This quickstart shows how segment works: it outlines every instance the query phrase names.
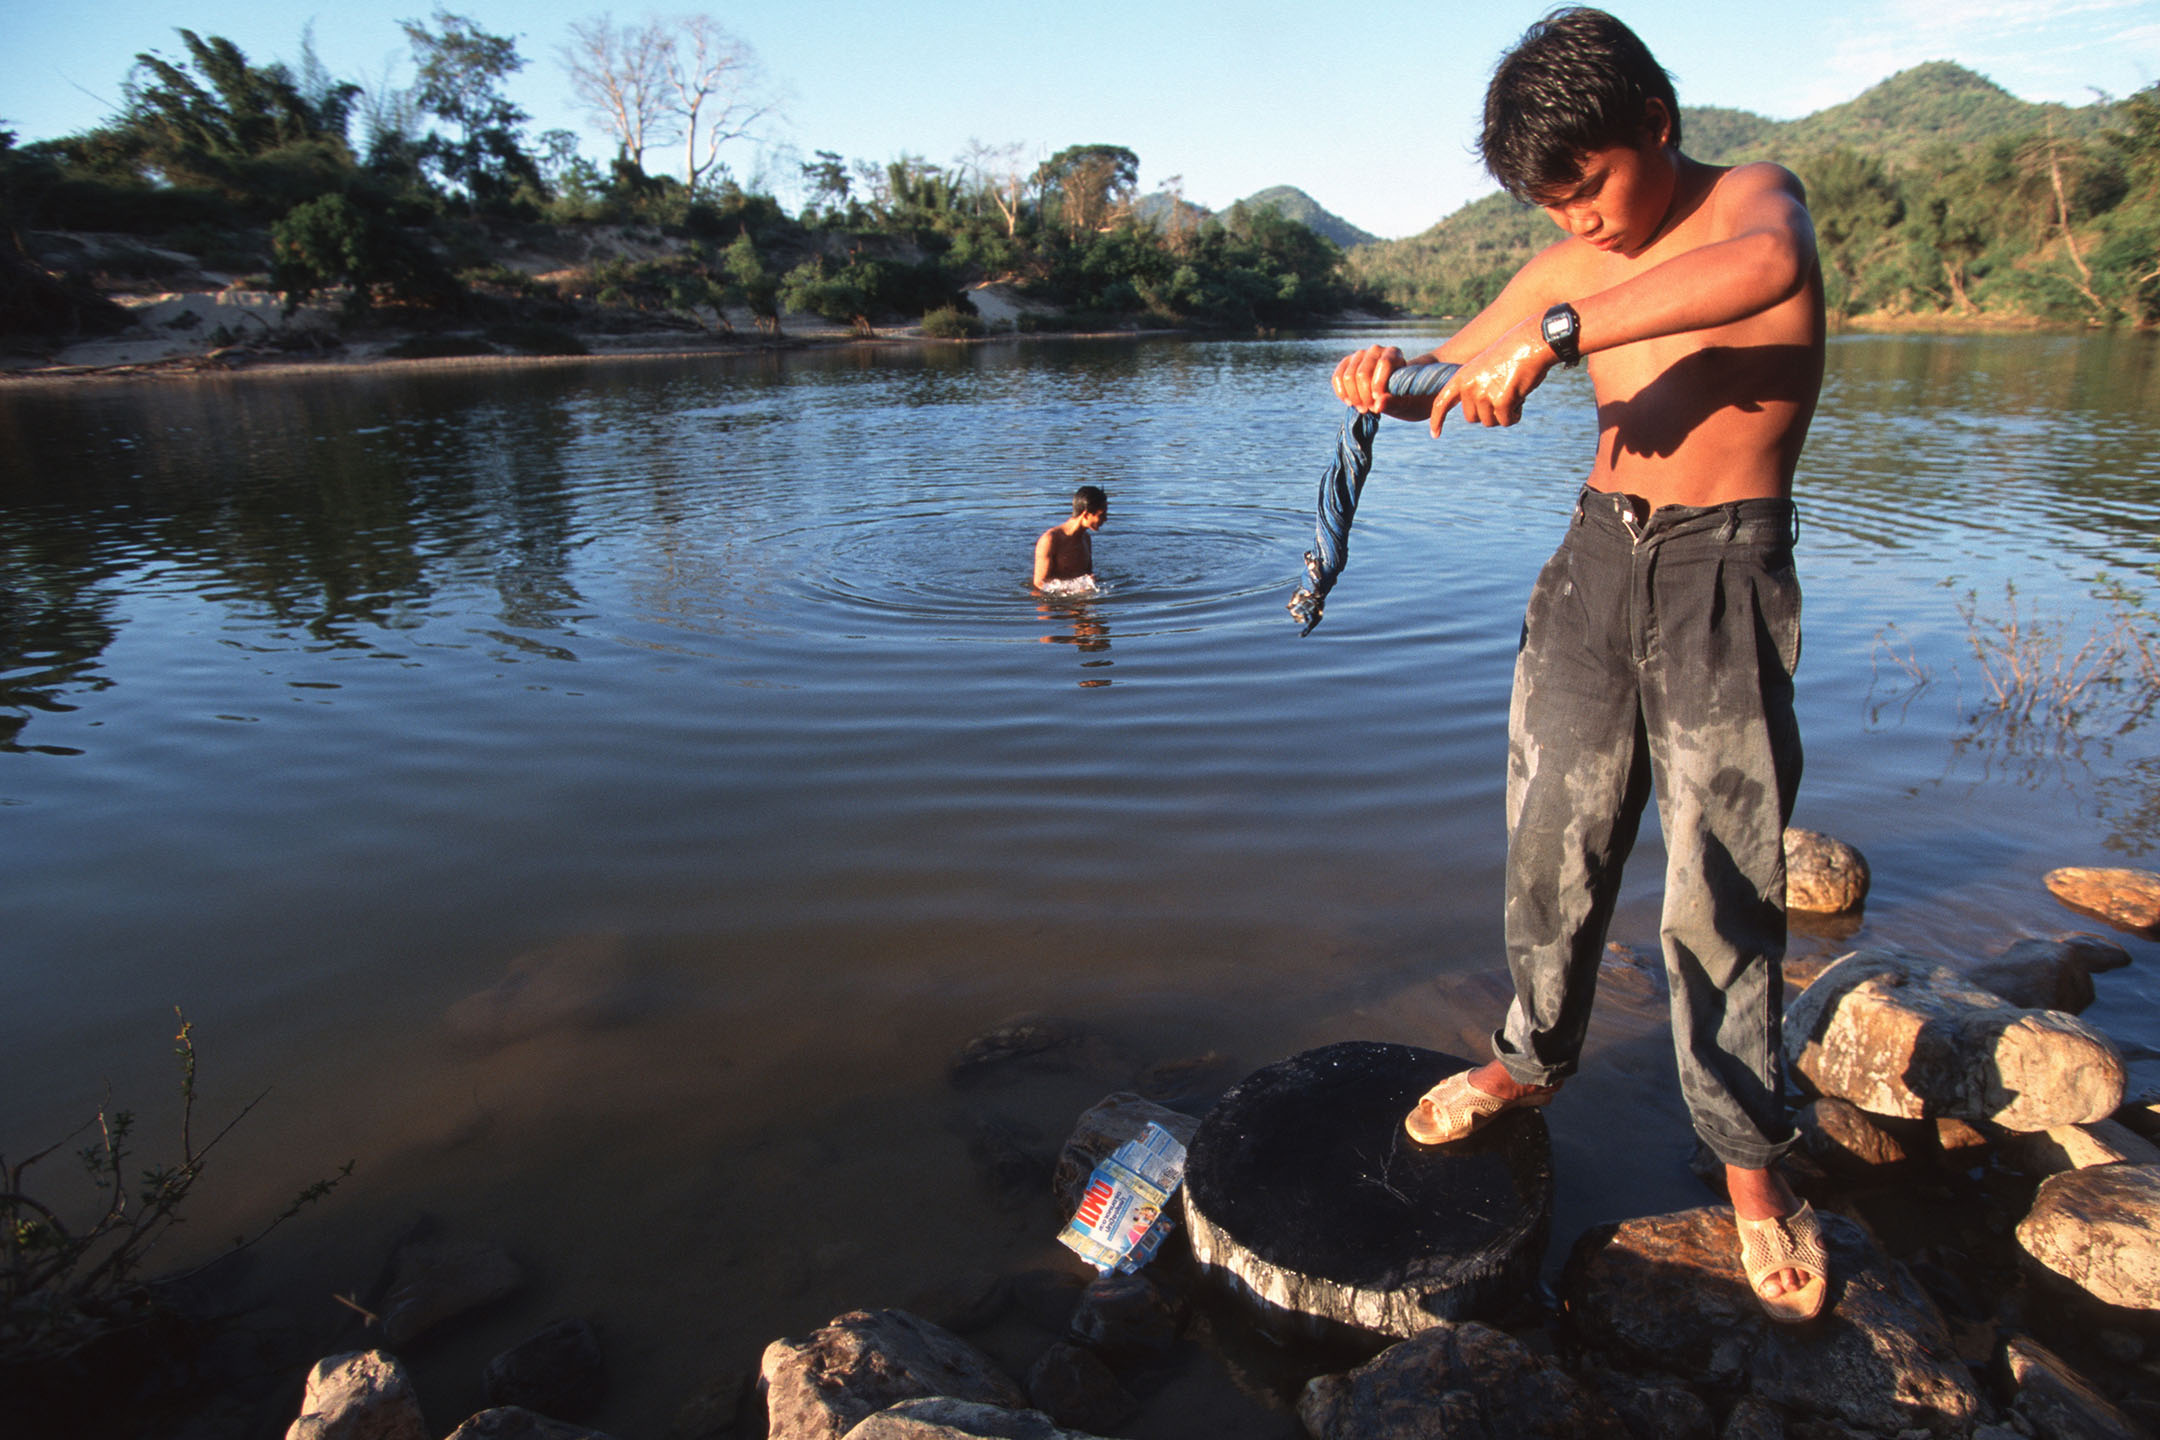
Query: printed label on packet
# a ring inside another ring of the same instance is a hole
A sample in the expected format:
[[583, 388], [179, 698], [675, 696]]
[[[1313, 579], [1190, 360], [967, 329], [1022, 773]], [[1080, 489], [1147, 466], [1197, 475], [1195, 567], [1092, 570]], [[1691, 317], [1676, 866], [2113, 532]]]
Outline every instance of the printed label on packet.
[[1175, 1223], [1163, 1212], [1182, 1179], [1186, 1148], [1161, 1126], [1150, 1123], [1143, 1138], [1125, 1143], [1094, 1168], [1075, 1216], [1057, 1238], [1102, 1272], [1132, 1273], [1152, 1258]]

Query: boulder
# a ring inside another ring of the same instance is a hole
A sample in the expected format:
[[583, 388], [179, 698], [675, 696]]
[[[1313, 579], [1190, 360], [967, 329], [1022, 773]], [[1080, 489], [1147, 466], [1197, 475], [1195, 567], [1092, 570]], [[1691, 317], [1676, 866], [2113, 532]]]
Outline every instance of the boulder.
[[1138, 1414], [1139, 1404], [1102, 1358], [1083, 1346], [1063, 1340], [1050, 1345], [1029, 1372], [1026, 1381], [1027, 1403], [1062, 1425], [1096, 1431], [1113, 1431]]
[[2149, 1140], [2160, 1141], [2160, 1056], [2148, 1052], [2131, 1059], [2127, 1064], [2128, 1075], [2124, 1102], [2115, 1119]]
[[1070, 1071], [1092, 1059], [1099, 1059], [1104, 1042], [1081, 1024], [1064, 1018], [1039, 1015], [1023, 1015], [1007, 1018], [967, 1041], [949, 1065], [949, 1077], [957, 1086], [970, 1087], [1031, 1073]]
[[454, 1430], [446, 1440], [610, 1440], [603, 1433], [549, 1418], [516, 1406], [499, 1406], [475, 1414]]
[[2086, 1125], [2054, 1127], [2045, 1131], [2013, 1136], [2003, 1147], [2004, 1158], [2014, 1168], [2027, 1175], [2044, 1176], [2092, 1166], [2123, 1163], [2160, 1164], [2160, 1147], [2115, 1120]]
[[1827, 835], [1795, 827], [1785, 830], [1783, 840], [1787, 878], [1787, 909], [1814, 914], [1840, 914], [1861, 908], [1870, 887], [1870, 871], [1865, 859], [1856, 848]]
[[392, 1281], [380, 1307], [385, 1337], [393, 1348], [402, 1348], [452, 1317], [492, 1304], [516, 1291], [523, 1282], [522, 1271], [502, 1248], [485, 1242], [422, 1241], [403, 1244], [392, 1259]]
[[1613, 1410], [1631, 1436], [1649, 1440], [1717, 1440], [1711, 1406], [1691, 1388], [1669, 1377], [1654, 1375], [1626, 1375], [1596, 1366], [1580, 1377]]
[[1752, 1395], [1744, 1395], [1732, 1406], [1718, 1440], [1784, 1440], [1786, 1435], [1783, 1416], [1776, 1407]]
[[1185, 1318], [1185, 1308], [1145, 1274], [1112, 1274], [1097, 1277], [1083, 1292], [1069, 1324], [1073, 1338], [1105, 1357], [1130, 1363], [1156, 1363], [1168, 1359], [1176, 1346]]
[[2027, 1131], [2106, 1119], [2122, 1102], [2125, 1066], [2106, 1037], [2071, 1015], [2015, 1007], [1944, 966], [1892, 951], [1864, 951], [1845, 956], [1792, 1001], [1785, 1016], [1784, 1047], [1791, 1069], [1815, 1092], [1848, 1101], [1871, 1114], [1919, 1119], [1952, 1116]]
[[2049, 872], [2045, 878], [2047, 887], [2063, 905], [2123, 930], [2150, 938], [2160, 938], [2160, 874], [2136, 869], [2099, 867], [2066, 867]]
[[1199, 1119], [1170, 1109], [1128, 1091], [1111, 1094], [1082, 1114], [1060, 1152], [1052, 1178], [1052, 1190], [1065, 1217], [1074, 1214], [1094, 1167], [1123, 1144], [1142, 1138], [1149, 1123], [1159, 1124], [1183, 1145], [1189, 1146], [1198, 1127]]
[[868, 1416], [905, 1400], [938, 1395], [1018, 1409], [1027, 1403], [1019, 1387], [984, 1354], [961, 1339], [902, 1310], [848, 1311], [802, 1340], [776, 1340], [765, 1349], [760, 1374], [766, 1391], [770, 1440], [837, 1440]]
[[431, 1440], [431, 1431], [426, 1426], [409, 1376], [397, 1357], [380, 1350], [340, 1354], [318, 1361], [307, 1378], [300, 1414], [286, 1432], [287, 1440]]
[[2015, 1229], [2018, 1243], [2033, 1260], [2108, 1305], [2139, 1311], [2160, 1311], [2160, 1165], [2106, 1164], [2053, 1175], [2041, 1183], [2030, 1211]]
[[1299, 1417], [1314, 1440], [1510, 1440], [1627, 1440], [1627, 1429], [1605, 1403], [1553, 1363], [1539, 1357], [1504, 1332], [1473, 1321], [1442, 1322], [1388, 1348], [1371, 1361], [1346, 1373], [1319, 1376], [1307, 1382], [1298, 1406]]
[[1844, 1100], [1824, 1095], [1801, 1108], [1793, 1117], [1801, 1151], [1828, 1171], [1850, 1176], [1871, 1174], [1904, 1163], [1909, 1156], [1895, 1136], [1873, 1122], [1864, 1111]]
[[560, 1319], [491, 1359], [484, 1372], [485, 1395], [492, 1406], [516, 1406], [558, 1419], [574, 1418], [588, 1412], [597, 1402], [604, 1386], [603, 1360], [596, 1331], [588, 1320], [576, 1317]]
[[2033, 1433], [2051, 1440], [2148, 1440], [2146, 1433], [2052, 1352], [2028, 1336], [2013, 1337], [2005, 1347], [2005, 1365], [2015, 1389], [2012, 1411], [2027, 1422]]
[[1058, 1427], [1050, 1418], [1035, 1410], [1016, 1410], [941, 1396], [905, 1401], [869, 1417], [848, 1432], [844, 1440], [1098, 1440], [1095, 1436]]
[[1907, 1430], [1962, 1436], [1983, 1414], [1986, 1405], [1966, 1367], [1957, 1361], [1949, 1329], [1935, 1305], [1904, 1268], [1885, 1257], [1859, 1225], [1833, 1212], [1820, 1215], [1832, 1272], [1830, 1302], [1816, 1322], [1797, 1326], [1775, 1324], [1761, 1311], [1739, 1267], [1735, 1224], [1729, 1207], [1714, 1206], [1595, 1227], [1576, 1242], [1563, 1273], [1561, 1295], [1576, 1344], [1622, 1369], [1662, 1371], [1690, 1384], [1747, 1392], [1795, 1414], [1891, 1435]]
[[2091, 936], [2075, 935], [2053, 940], [2034, 938], [2019, 940], [1995, 957], [1956, 966], [1971, 982], [2021, 1008], [2081, 1012], [2092, 1003], [2095, 993], [2091, 977], [2095, 970], [2113, 968], [2107, 953], [2129, 959], [2119, 946]]

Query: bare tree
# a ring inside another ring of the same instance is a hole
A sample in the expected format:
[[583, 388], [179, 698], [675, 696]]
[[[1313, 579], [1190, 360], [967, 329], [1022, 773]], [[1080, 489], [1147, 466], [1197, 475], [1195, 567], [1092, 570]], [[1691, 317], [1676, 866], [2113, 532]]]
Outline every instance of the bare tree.
[[664, 23], [671, 35], [662, 72], [669, 96], [668, 109], [684, 140], [685, 185], [694, 196], [702, 177], [713, 167], [720, 145], [744, 136], [775, 107], [764, 93], [764, 77], [753, 51], [710, 16], [694, 13]]
[[1027, 198], [1033, 187], [1036, 168], [1025, 161], [1025, 147], [1020, 143], [992, 146], [972, 137], [956, 165], [964, 176], [973, 175], [978, 197], [988, 199], [999, 211], [1007, 227], [1008, 236], [1015, 234]]
[[610, 13], [569, 24], [571, 42], [558, 48], [558, 59], [570, 81], [577, 105], [617, 140], [623, 153], [642, 170], [645, 151], [651, 146], [678, 138], [669, 114], [666, 72], [674, 38], [666, 24], [652, 17], [640, 25], [616, 25]]

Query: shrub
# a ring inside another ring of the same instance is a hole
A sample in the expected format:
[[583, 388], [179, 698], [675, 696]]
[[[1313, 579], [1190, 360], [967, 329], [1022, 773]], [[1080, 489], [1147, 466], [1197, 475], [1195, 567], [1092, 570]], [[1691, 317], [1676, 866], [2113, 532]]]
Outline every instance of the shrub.
[[584, 355], [591, 352], [584, 340], [572, 331], [559, 326], [536, 323], [510, 323], [490, 327], [486, 332], [487, 338], [494, 343], [523, 354], [538, 355]]
[[985, 334], [986, 327], [979, 315], [966, 313], [953, 306], [946, 306], [926, 312], [922, 321], [922, 332], [926, 337], [940, 339], [966, 339], [979, 338]]

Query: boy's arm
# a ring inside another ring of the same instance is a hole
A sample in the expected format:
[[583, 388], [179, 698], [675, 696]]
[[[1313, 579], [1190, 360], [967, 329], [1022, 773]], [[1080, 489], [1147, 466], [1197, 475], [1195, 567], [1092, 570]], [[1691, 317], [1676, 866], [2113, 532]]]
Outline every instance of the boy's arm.
[[[1797, 179], [1779, 166], [1753, 163], [1724, 175], [1710, 195], [1712, 240], [1614, 285], [1583, 296], [1554, 292], [1582, 267], [1566, 264], [1560, 253], [1587, 249], [1570, 240], [1544, 253], [1516, 277], [1519, 282], [1542, 270], [1531, 306], [1461, 369], [1433, 399], [1430, 430], [1438, 437], [1447, 411], [1459, 406], [1464, 416], [1486, 426], [1511, 425], [1520, 419], [1522, 403], [1560, 359], [1543, 339], [1540, 322], [1548, 306], [1568, 300], [1578, 313], [1580, 350], [1585, 355], [1649, 339], [1715, 328], [1743, 320], [1795, 295], [1808, 283], [1816, 261], [1814, 234]], [[1517, 287], [1513, 282], [1493, 308], [1497, 310]], [[1564, 263], [1540, 267], [1549, 255]]]

